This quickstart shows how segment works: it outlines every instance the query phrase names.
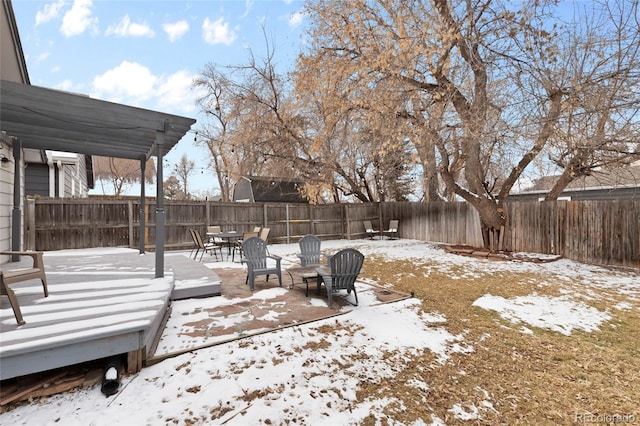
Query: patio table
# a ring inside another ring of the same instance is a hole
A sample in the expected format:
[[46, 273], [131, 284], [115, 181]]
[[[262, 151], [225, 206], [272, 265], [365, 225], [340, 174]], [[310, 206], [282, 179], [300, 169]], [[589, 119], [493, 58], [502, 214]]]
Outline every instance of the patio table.
[[[325, 268], [328, 266], [326, 265], [315, 264], [317, 265], [301, 266], [290, 267], [285, 271], [290, 275], [292, 283], [289, 287], [289, 289], [293, 289], [295, 283], [293, 275], [296, 275], [302, 278], [302, 280], [306, 287], [305, 296], [308, 297], [309, 285], [309, 279], [316, 279], [316, 294], [320, 296], [321, 290], [321, 285], [319, 282], [319, 274], [317, 270], [319, 268]], [[363, 273], [363, 270], [361, 269], [358, 274], [359, 275]]]
[[[320, 265], [310, 265], [308, 266], [297, 266], [289, 268], [285, 271], [290, 275], [292, 283], [289, 288], [292, 289], [295, 283], [294, 278], [294, 274], [302, 278], [303, 282], [306, 286], [305, 296], [308, 297], [309, 285], [309, 280], [316, 278], [316, 284], [319, 277], [317, 270]], [[319, 294], [321, 286], [317, 285], [317, 294]]]
[[242, 237], [244, 233], [237, 231], [225, 231], [217, 233], [206, 233], [207, 236], [212, 237], [216, 237], [220, 238], [225, 241], [227, 246], [228, 256], [229, 257], [231, 253], [232, 241], [236, 240]]

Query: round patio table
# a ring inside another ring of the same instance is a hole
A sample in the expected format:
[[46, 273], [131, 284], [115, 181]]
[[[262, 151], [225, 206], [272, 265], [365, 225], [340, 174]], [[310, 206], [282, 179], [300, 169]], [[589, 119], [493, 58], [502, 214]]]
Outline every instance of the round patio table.
[[242, 237], [244, 233], [237, 231], [224, 231], [217, 233], [206, 233], [207, 236], [212, 237], [216, 237], [220, 238], [225, 241], [227, 246], [228, 256], [229, 257], [231, 253], [232, 242]]

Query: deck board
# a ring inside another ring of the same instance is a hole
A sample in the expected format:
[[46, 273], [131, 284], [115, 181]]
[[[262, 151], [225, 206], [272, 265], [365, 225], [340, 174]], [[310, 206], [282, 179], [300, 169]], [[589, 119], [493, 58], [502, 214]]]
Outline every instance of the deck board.
[[[44, 297], [41, 282], [34, 280], [14, 285], [26, 324], [18, 327], [8, 301], [3, 296], [0, 312], [0, 380], [83, 362], [139, 351], [146, 357], [150, 357], [163, 327], [176, 285], [194, 289], [202, 295], [220, 294], [220, 280], [211, 269], [182, 255], [166, 255], [165, 278], [155, 278], [155, 256], [139, 256], [135, 250], [124, 249], [120, 252], [96, 250], [81, 250], [85, 255], [78, 255], [77, 251], [69, 251], [45, 253], [44, 259], [50, 297]], [[3, 270], [23, 266], [21, 262], [2, 265]]]

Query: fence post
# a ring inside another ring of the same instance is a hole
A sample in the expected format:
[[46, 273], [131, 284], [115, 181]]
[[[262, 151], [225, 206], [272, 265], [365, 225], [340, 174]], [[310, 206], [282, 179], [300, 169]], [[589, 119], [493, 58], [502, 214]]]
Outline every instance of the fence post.
[[135, 247], [134, 236], [133, 214], [133, 205], [131, 201], [128, 201], [127, 204], [128, 210], [127, 208], [127, 213], [129, 240], [129, 247], [131, 248]]
[[289, 205], [288, 202], [285, 206], [286, 218], [285, 216], [286, 224], [286, 241], [288, 245], [290, 242], [290, 220]]
[[268, 227], [268, 220], [267, 207], [267, 203], [264, 203], [263, 206], [263, 212], [262, 227]]
[[382, 203], [380, 202], [378, 202], [378, 209], [379, 225], [378, 230], [379, 228], [380, 238], [382, 238], [383, 234], [384, 227], [383, 220], [382, 207]]
[[309, 228], [310, 234], [315, 235], [315, 230], [314, 217], [313, 213], [314, 209], [313, 209], [311, 204], [308, 204], [308, 212]]
[[35, 213], [35, 199], [28, 198], [25, 205], [26, 209], [25, 214], [26, 217], [25, 222], [26, 226], [25, 239], [25, 250], [36, 250], [35, 244], [36, 238]]
[[351, 239], [351, 222], [349, 212], [349, 204], [343, 204], [343, 209], [342, 207], [341, 215], [346, 226], [343, 226], [343, 238], [345, 238], [349, 240]]

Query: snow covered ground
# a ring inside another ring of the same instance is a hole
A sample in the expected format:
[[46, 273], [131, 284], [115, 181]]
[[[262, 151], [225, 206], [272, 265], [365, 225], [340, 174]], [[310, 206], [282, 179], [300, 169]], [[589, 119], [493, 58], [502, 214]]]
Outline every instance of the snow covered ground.
[[[360, 306], [345, 308], [350, 311], [341, 316], [242, 339], [171, 358], [123, 379], [118, 393], [108, 398], [101, 394], [99, 386], [77, 390], [26, 404], [0, 416], [0, 424], [25, 425], [108, 425], [213, 424], [246, 425], [291, 423], [300, 424], [354, 424], [371, 415], [397, 425], [381, 411], [395, 401], [394, 394], [359, 401], [355, 394], [360, 383], [384, 380], [406, 365], [413, 355], [429, 351], [433, 353], [437, 363], [445, 364], [453, 353], [471, 354], [474, 349], [463, 337], [447, 331], [447, 318], [439, 312], [423, 312], [420, 301], [414, 298], [387, 304], [376, 304], [364, 294]], [[555, 282], [573, 283], [578, 280], [587, 283], [578, 298], [569, 291], [558, 298], [537, 294], [507, 298], [487, 293], [473, 302], [474, 306], [498, 313], [526, 335], [537, 327], [568, 335], [575, 331], [596, 332], [612, 317], [609, 310], [600, 310], [588, 304], [589, 290], [601, 288], [614, 289], [626, 296], [626, 302], [618, 304], [614, 309], [637, 309], [640, 305], [640, 280], [637, 272], [608, 269], [565, 260], [543, 263], [481, 261], [446, 253], [438, 245], [411, 240], [381, 241], [323, 241], [323, 249], [332, 250], [350, 246], [356, 247], [366, 255], [375, 255], [390, 259], [410, 259], [417, 265], [436, 262], [442, 272], [450, 272], [452, 282], [478, 273], [516, 271], [546, 272]], [[294, 262], [297, 244], [270, 245], [271, 252], [285, 257], [286, 261]], [[459, 421], [476, 417], [455, 403], [449, 410]], [[413, 386], [428, 389], [430, 383], [416, 382]], [[444, 420], [432, 416], [433, 424], [444, 424]], [[491, 402], [487, 401], [486, 406], [476, 408], [492, 410]], [[262, 290], [266, 292], [287, 291], [279, 288]], [[212, 263], [217, 267], [240, 265]]]

